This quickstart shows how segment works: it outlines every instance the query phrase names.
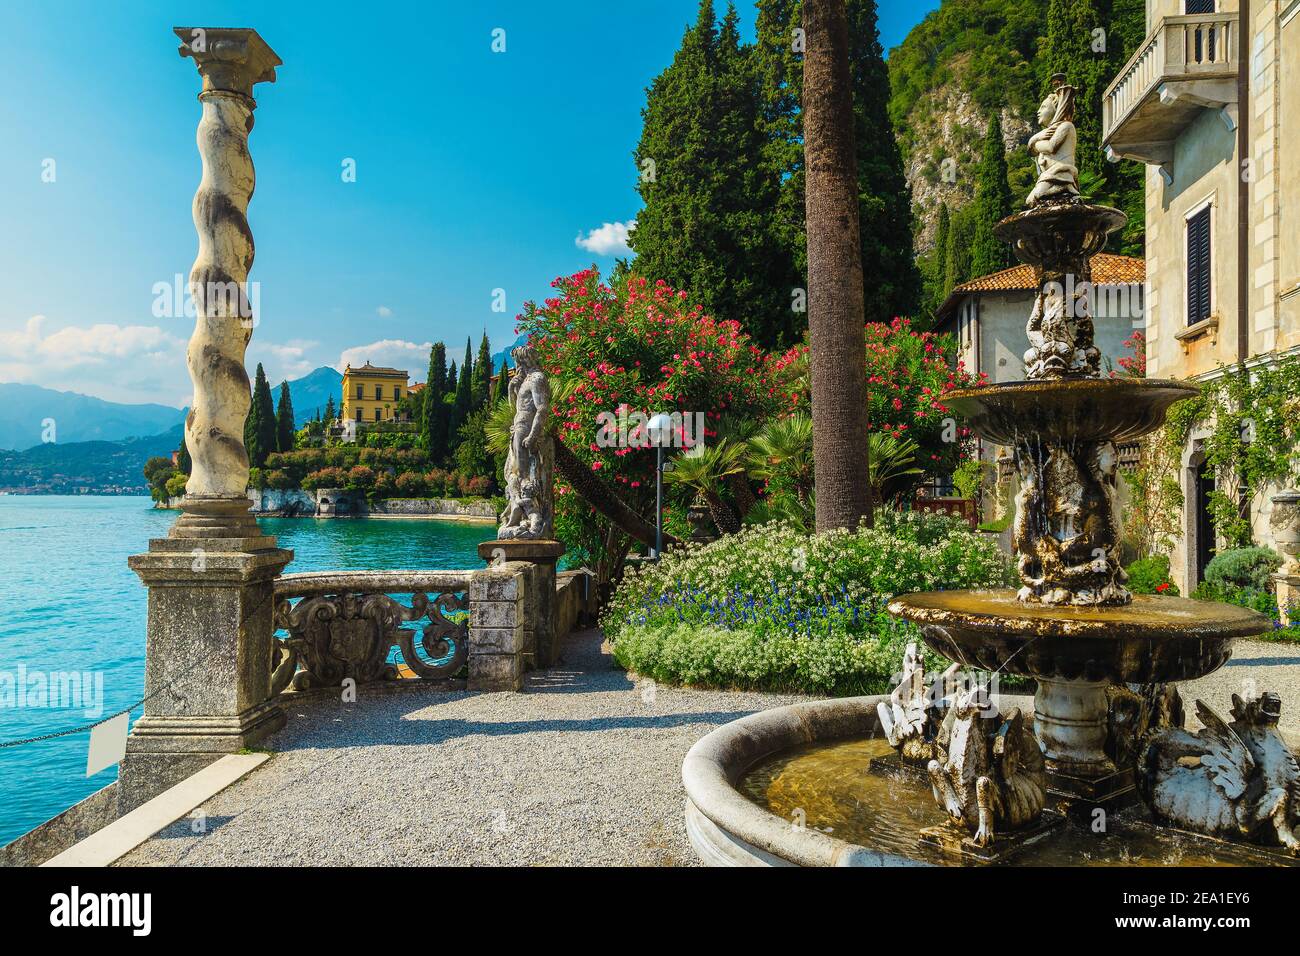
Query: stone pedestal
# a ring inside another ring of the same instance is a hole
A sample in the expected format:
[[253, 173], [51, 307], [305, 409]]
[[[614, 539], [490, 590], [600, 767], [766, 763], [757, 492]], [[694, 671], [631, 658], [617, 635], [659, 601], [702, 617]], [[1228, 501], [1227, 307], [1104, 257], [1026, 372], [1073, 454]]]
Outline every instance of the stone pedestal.
[[1275, 584], [1280, 623], [1285, 627], [1289, 627], [1300, 618], [1300, 568], [1289, 571], [1285, 570], [1272, 576]]
[[557, 662], [559, 654], [559, 637], [555, 623], [556, 563], [566, 550], [564, 543], [552, 540], [511, 539], [485, 541], [478, 546], [479, 554], [492, 567], [509, 563], [522, 562], [532, 565], [528, 592], [525, 596], [526, 644], [523, 654], [524, 669], [551, 667]]
[[467, 690], [488, 692], [522, 690], [525, 662], [536, 637], [529, 627], [532, 618], [528, 611], [535, 566], [525, 562], [504, 562], [474, 573], [469, 590], [469, 649]]
[[253, 746], [284, 725], [285, 715], [269, 698], [274, 632], [272, 618], [274, 580], [293, 557], [292, 551], [275, 547], [275, 538], [262, 535], [247, 511], [249, 501], [242, 499], [243, 517], [238, 516], [240, 501], [192, 503], [207, 514], [186, 513], [166, 538], [151, 540], [149, 552], [132, 556], [127, 561], [149, 589], [147, 623], [144, 714], [133, 726], [120, 776], [124, 813], [220, 757]]

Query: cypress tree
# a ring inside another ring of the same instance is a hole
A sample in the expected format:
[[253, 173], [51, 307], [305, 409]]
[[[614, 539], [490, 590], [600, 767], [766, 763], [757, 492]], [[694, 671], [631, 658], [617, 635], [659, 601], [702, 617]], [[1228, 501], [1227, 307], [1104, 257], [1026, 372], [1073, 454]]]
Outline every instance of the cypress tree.
[[[1107, 180], [1109, 187], [1109, 201], [1128, 215], [1129, 221], [1121, 236], [1112, 240], [1117, 252], [1141, 258], [1145, 250], [1145, 166], [1132, 160], [1115, 163], [1108, 163]], [[1145, 0], [1113, 0], [1109, 20], [1112, 25], [1108, 42], [1110, 61], [1107, 72], [1110, 77], [1116, 77], [1145, 38]]]
[[1013, 212], [1013, 199], [1008, 181], [1006, 155], [1001, 122], [998, 112], [994, 111], [989, 116], [981, 160], [977, 168], [974, 207], [974, 227], [971, 251], [970, 271], [972, 276], [981, 276], [1004, 269], [1011, 264], [1009, 246], [994, 235], [994, 225]]
[[441, 462], [446, 455], [447, 433], [447, 422], [444, 399], [447, 387], [447, 370], [445, 343], [439, 341], [434, 344], [431, 350], [423, 403], [422, 432], [428, 452], [435, 462]]
[[652, 82], [643, 111], [643, 131], [636, 150], [637, 188], [645, 204], [628, 241], [637, 255], [630, 268], [640, 275], [684, 289], [715, 318], [739, 320], [758, 343], [772, 348], [795, 340], [805, 324], [805, 316], [791, 309], [793, 289], [803, 284], [793, 266], [788, 243], [783, 243], [774, 227], [781, 183], [768, 164], [754, 161], [764, 151], [765, 137], [760, 121], [760, 88], [754, 60], [741, 42], [735, 8], [730, 3], [719, 29], [712, 0], [701, 0], [696, 24], [687, 30], [671, 64]]
[[324, 421], [327, 423], [334, 421], [337, 417], [337, 411], [332, 394], [327, 399], [324, 416]]
[[486, 403], [491, 387], [492, 374], [493, 368], [491, 358], [490, 343], [485, 331], [480, 342], [475, 370], [474, 384], [472, 400], [472, 408], [476, 410], [482, 407]]
[[277, 450], [281, 452], [287, 452], [294, 450], [295, 424], [295, 418], [290, 389], [287, 381], [282, 381], [276, 415]]
[[944, 297], [951, 293], [954, 287], [972, 278], [971, 265], [971, 247], [974, 236], [974, 205], [967, 205], [951, 217], [944, 263]]
[[503, 357], [498, 375], [497, 376], [491, 400], [491, 405], [495, 407], [502, 400], [508, 397], [508, 384], [509, 380], [508, 359]]
[[176, 466], [178, 470], [187, 475], [191, 474], [192, 470], [192, 460], [183, 433], [177, 453], [177, 462]]
[[904, 173], [902, 159], [889, 113], [890, 81], [879, 38], [876, 0], [848, 0], [846, 7], [848, 21], [850, 82], [852, 90], [858, 177], [859, 215], [864, 283], [869, 294], [865, 295], [865, 321], [886, 322], [896, 316], [913, 315], [918, 305], [922, 282], [915, 260], [913, 242], [912, 193]]
[[257, 367], [249, 412], [245, 424], [245, 445], [251, 467], [264, 467], [267, 456], [276, 450], [277, 437], [274, 405], [268, 381], [261, 362]]
[[453, 396], [448, 434], [448, 448], [453, 454], [460, 439], [460, 429], [471, 413], [474, 384], [473, 367], [471, 356], [471, 341], [467, 338], [464, 364], [460, 371]]

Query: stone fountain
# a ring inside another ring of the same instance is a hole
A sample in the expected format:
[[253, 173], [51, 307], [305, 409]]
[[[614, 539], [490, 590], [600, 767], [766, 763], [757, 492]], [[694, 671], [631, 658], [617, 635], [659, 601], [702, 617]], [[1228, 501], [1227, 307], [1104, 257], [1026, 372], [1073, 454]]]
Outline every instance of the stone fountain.
[[[890, 611], [920, 625], [928, 646], [951, 660], [988, 671], [1019, 675], [1035, 680], [1034, 731], [1045, 756], [1049, 792], [1058, 799], [1107, 808], [1121, 807], [1136, 797], [1133, 768], [1117, 765], [1117, 756], [1134, 750], [1133, 729], [1113, 726], [1111, 701], [1118, 691], [1136, 691], [1153, 708], [1173, 689], [1165, 685], [1207, 675], [1228, 661], [1233, 640], [1265, 631], [1271, 623], [1254, 612], [1230, 605], [1129, 593], [1121, 565], [1116, 446], [1160, 428], [1171, 405], [1197, 393], [1195, 385], [1171, 380], [1102, 377], [1093, 335], [1090, 260], [1127, 221], [1122, 211], [1085, 202], [1079, 194], [1074, 158], [1074, 91], [1059, 74], [1038, 115], [1044, 128], [1028, 142], [1040, 172], [1026, 210], [1000, 221], [995, 230], [1035, 272], [1038, 291], [1029, 322], [1024, 381], [955, 392], [948, 401], [982, 439], [1011, 448], [1020, 480], [1013, 537], [1020, 590], [907, 594], [891, 603]], [[1148, 733], [1151, 721], [1139, 718], [1135, 724]]]
[[[1021, 481], [1013, 534], [1019, 589], [914, 593], [895, 598], [888, 610], [918, 626], [929, 648], [967, 669], [1032, 679], [1034, 699], [1022, 698], [1005, 711], [980, 681], [955, 690], [928, 687], [915, 648], [909, 648], [901, 684], [890, 696], [810, 703], [764, 712], [722, 728], [697, 743], [683, 765], [691, 839], [705, 861], [723, 864], [861, 865], [948, 861], [999, 863], [1028, 850], [1033, 861], [1066, 864], [1109, 854], [1161, 854], [1185, 840], [1233, 840], [1277, 847], [1283, 860], [1299, 853], [1300, 769], [1276, 729], [1281, 703], [1272, 693], [1233, 701], [1231, 724], [1199, 700], [1200, 733], [1183, 730], [1183, 707], [1173, 683], [1206, 676], [1228, 661], [1234, 640], [1267, 631], [1269, 619], [1236, 605], [1130, 593], [1121, 563], [1116, 446], [1159, 428], [1172, 404], [1197, 394], [1196, 386], [1180, 381], [1102, 377], [1091, 317], [1091, 259], [1126, 222], [1123, 212], [1083, 200], [1075, 166], [1074, 89], [1058, 74], [1039, 113], [1042, 130], [1028, 142], [1040, 174], [1024, 210], [998, 223], [996, 231], [1035, 272], [1038, 292], [1029, 321], [1024, 381], [958, 391], [946, 400], [983, 439], [1010, 448]], [[1122, 846], [1100, 846], [1070, 819], [1096, 822], [1098, 815], [1126, 820]], [[1192, 859], [1239, 863], [1241, 850], [1197, 847]]]

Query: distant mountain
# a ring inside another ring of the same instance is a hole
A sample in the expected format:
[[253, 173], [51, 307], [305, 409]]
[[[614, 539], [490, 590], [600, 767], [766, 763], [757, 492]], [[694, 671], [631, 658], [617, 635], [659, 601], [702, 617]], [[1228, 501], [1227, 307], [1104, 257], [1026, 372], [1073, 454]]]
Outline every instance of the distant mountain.
[[[313, 419], [318, 411], [323, 415], [329, 398], [333, 398], [336, 410], [341, 408], [341, 392], [342, 374], [332, 367], [321, 366], [301, 378], [288, 381], [296, 425], [301, 428], [308, 420]], [[273, 383], [272, 388], [272, 396], [278, 410], [279, 390], [279, 383]]]
[[0, 451], [0, 491], [34, 494], [149, 494], [142, 472], [143, 464], [152, 456], [169, 457], [179, 446], [184, 428], [179, 422], [164, 433], [142, 438], [131, 438], [121, 441], [57, 442], [37, 445], [24, 451]]
[[511, 351], [516, 347], [525, 343], [527, 340], [527, 335], [520, 335], [512, 344], [505, 349], [492, 355], [494, 373], [500, 371], [502, 359], [509, 359]]
[[73, 392], [58, 391], [33, 385], [0, 382], [0, 449], [24, 449], [41, 444], [45, 438], [46, 419], [52, 420], [56, 442], [60, 444], [95, 440], [114, 441], [137, 436], [157, 435], [183, 421], [184, 410], [160, 404], [127, 404], [112, 402]]

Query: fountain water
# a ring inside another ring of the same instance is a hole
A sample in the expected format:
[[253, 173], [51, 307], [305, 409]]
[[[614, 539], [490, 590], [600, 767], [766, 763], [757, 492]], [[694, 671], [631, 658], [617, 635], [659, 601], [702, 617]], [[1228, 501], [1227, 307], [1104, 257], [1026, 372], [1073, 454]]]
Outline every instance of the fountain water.
[[[1035, 272], [1039, 291], [1029, 321], [1025, 381], [965, 390], [945, 399], [983, 439], [1012, 448], [1020, 479], [1013, 538], [1021, 586], [1018, 590], [940, 591], [899, 596], [889, 611], [918, 625], [929, 648], [960, 665], [1034, 680], [1032, 732], [1019, 708], [1002, 715], [978, 687], [947, 694], [927, 687], [912, 648], [901, 686], [889, 698], [802, 705], [761, 714], [714, 732], [693, 749], [682, 770], [689, 797], [688, 826], [701, 855], [714, 862], [894, 863], [945, 855], [993, 863], [1029, 849], [1039, 862], [1072, 863], [1141, 845], [1146, 853], [1190, 838], [1139, 820], [1120, 846], [1082, 848], [1078, 827], [1064, 827], [1067, 817], [1115, 813], [1145, 798], [1158, 820], [1186, 831], [1295, 848], [1300, 769], [1276, 732], [1277, 696], [1235, 701], [1231, 725], [1198, 701], [1203, 733], [1182, 730], [1182, 703], [1172, 683], [1203, 677], [1227, 662], [1234, 640], [1268, 630], [1269, 619], [1233, 604], [1130, 594], [1120, 560], [1116, 445], [1158, 429], [1172, 404], [1197, 394], [1195, 385], [1171, 380], [1103, 378], [1093, 336], [1090, 259], [1127, 220], [1122, 212], [1082, 200], [1074, 162], [1074, 91], [1059, 74], [1038, 115], [1044, 128], [1029, 141], [1040, 175], [1025, 210], [998, 223], [996, 231]], [[742, 791], [774, 813], [795, 812], [798, 835], [784, 834], [731, 800], [737, 780]], [[910, 765], [911, 790], [862, 783], [883, 772], [906, 783]], [[1205, 858], [1240, 863], [1245, 849], [1222, 848]]]

